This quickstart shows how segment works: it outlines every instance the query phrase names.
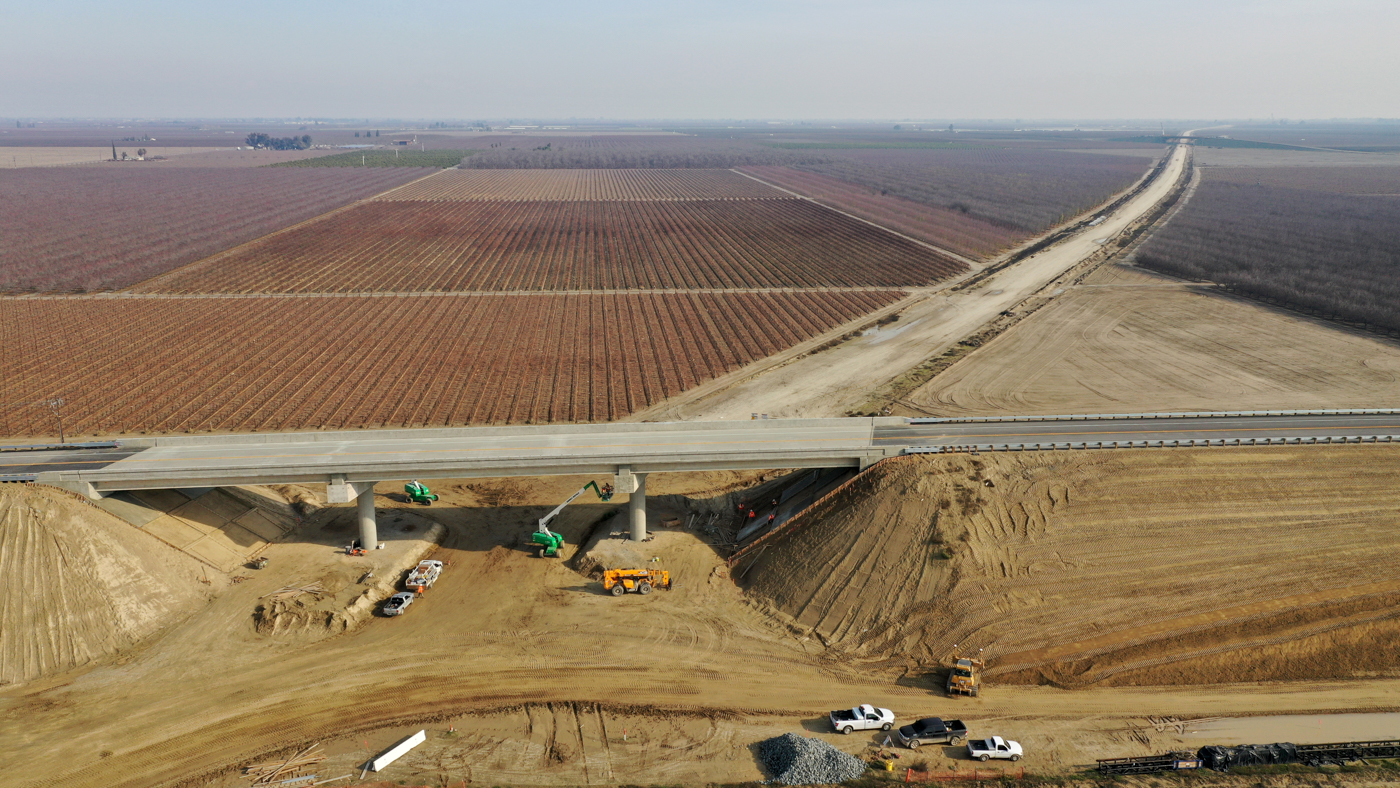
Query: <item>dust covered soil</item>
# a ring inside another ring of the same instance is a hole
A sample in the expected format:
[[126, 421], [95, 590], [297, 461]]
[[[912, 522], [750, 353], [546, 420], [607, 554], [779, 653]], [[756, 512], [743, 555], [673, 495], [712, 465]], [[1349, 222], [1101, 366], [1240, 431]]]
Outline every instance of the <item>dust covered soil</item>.
[[1040, 414], [1371, 407], [1400, 407], [1400, 342], [1226, 295], [1208, 286], [1199, 286], [1122, 265], [1109, 265], [1090, 275], [1083, 283], [1045, 301], [1036, 298], [1017, 308], [1035, 313], [944, 371], [894, 407], [894, 415], [941, 415]]
[[59, 490], [18, 484], [0, 485], [0, 685], [28, 682], [49, 674], [84, 665], [132, 646], [201, 608], [212, 594], [204, 580], [208, 573], [197, 560], [143, 533], [110, 514]]
[[1400, 569], [1391, 558], [1400, 543], [1394, 524], [1400, 492], [1392, 482], [1400, 468], [1400, 452], [1388, 446], [1225, 450], [1055, 452], [895, 458], [878, 465], [808, 515], [808, 524], [781, 538], [743, 569], [748, 592], [831, 646], [824, 658], [924, 674], [955, 649], [985, 655], [989, 677], [997, 683], [1087, 685], [1168, 685], [1400, 676], [1395, 657], [1400, 640]]
[[[359, 564], [339, 551], [353, 507], [329, 507], [311, 517], [293, 539], [269, 547], [270, 564], [133, 652], [24, 685], [0, 688], [0, 772], [21, 786], [242, 785], [238, 766], [322, 742], [329, 756], [318, 780], [358, 771], [365, 758], [423, 727], [430, 741], [378, 778], [428, 785], [702, 784], [763, 779], [752, 746], [786, 731], [821, 737], [850, 753], [870, 757], [884, 736], [828, 734], [827, 711], [866, 702], [893, 709], [900, 721], [934, 715], [963, 718], [982, 734], [1003, 734], [1027, 744], [1026, 769], [1039, 774], [1074, 772], [1096, 757], [1147, 754], [1175, 744], [1146, 725], [1141, 715], [1210, 716], [1400, 708], [1400, 679], [1370, 661], [1309, 676], [1370, 676], [1366, 679], [1200, 686], [1163, 674], [1170, 686], [1131, 686], [1149, 675], [1136, 667], [1101, 677], [1074, 666], [1088, 657], [1106, 671], [1124, 651], [1086, 645], [1061, 656], [1019, 657], [976, 700], [943, 698], [935, 668], [955, 636], [996, 656], [1032, 651], [1212, 610], [1262, 628], [1250, 647], [1268, 650], [1266, 641], [1311, 628], [1318, 638], [1344, 638], [1370, 625], [1376, 647], [1358, 644], [1359, 659], [1372, 659], [1389, 620], [1360, 586], [1389, 583], [1395, 461], [1383, 446], [945, 458], [881, 464], [750, 568], [739, 566], [750, 587], [736, 586], [711, 534], [684, 526], [734, 510], [735, 497], [762, 482], [763, 473], [656, 475], [648, 480], [652, 541], [634, 546], [643, 564], [673, 572], [675, 588], [646, 595], [605, 595], [590, 556], [577, 548], [608, 532], [625, 499], [580, 498], [551, 525], [569, 541], [563, 561], [537, 558], [528, 538], [537, 519], [584, 484], [586, 477], [438, 482], [439, 503], [413, 507], [388, 483], [377, 491], [381, 535], [410, 540], [409, 519], [434, 521], [446, 531], [433, 557], [449, 563], [440, 581], [398, 618], [372, 615], [350, 628], [313, 637], [269, 633], [255, 624], [258, 600], [281, 587], [327, 577]], [[1228, 612], [1248, 603], [1312, 609], [1334, 603], [1360, 606], [1308, 623]], [[917, 758], [939, 769], [971, 766], [954, 748], [924, 748]], [[1164, 645], [1172, 670], [1210, 656]], [[1078, 690], [1045, 686], [1041, 670]], [[1224, 669], [1208, 674], [1212, 682], [1236, 677]]]

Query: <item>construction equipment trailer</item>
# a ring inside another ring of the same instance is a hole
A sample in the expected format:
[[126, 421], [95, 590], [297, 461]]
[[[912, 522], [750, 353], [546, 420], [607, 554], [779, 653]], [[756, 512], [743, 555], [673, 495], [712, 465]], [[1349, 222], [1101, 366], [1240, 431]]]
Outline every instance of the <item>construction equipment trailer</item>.
[[1175, 751], [1159, 755], [1105, 759], [1097, 759], [1099, 774], [1107, 775], [1155, 773], [1168, 771], [1201, 769], [1201, 762], [1194, 754], [1184, 751]]
[[1217, 746], [1202, 747], [1194, 754], [1187, 752], [1173, 752], [1160, 755], [1098, 760], [1098, 772], [1104, 775], [1137, 774], [1207, 768], [1218, 771], [1228, 771], [1231, 767], [1299, 763], [1311, 766], [1340, 765], [1353, 761], [1400, 758], [1400, 740], [1369, 741], [1296, 745], [1289, 742], [1265, 745]]
[[536, 532], [531, 535], [531, 542], [539, 547], [539, 557], [556, 557], [564, 544], [564, 537], [550, 530], [547, 525], [566, 507], [573, 502], [591, 487], [602, 502], [610, 501], [614, 493], [614, 486], [606, 483], [600, 487], [595, 481], [590, 481], [553, 510], [539, 520]]

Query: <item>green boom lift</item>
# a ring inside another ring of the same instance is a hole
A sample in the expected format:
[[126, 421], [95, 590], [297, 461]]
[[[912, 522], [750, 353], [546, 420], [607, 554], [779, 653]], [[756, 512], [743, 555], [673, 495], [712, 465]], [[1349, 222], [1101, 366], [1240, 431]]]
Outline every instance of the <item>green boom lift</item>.
[[540, 548], [540, 557], [556, 557], [564, 544], [563, 536], [549, 530], [548, 525], [563, 509], [579, 497], [591, 487], [603, 502], [607, 502], [613, 497], [614, 489], [611, 484], [605, 484], [600, 488], [595, 481], [590, 481], [557, 507], [538, 521], [537, 531], [532, 534], [531, 541]]
[[439, 496], [432, 493], [426, 485], [416, 480], [413, 480], [405, 484], [404, 491], [411, 502], [426, 505], [431, 505], [431, 503], [438, 500]]

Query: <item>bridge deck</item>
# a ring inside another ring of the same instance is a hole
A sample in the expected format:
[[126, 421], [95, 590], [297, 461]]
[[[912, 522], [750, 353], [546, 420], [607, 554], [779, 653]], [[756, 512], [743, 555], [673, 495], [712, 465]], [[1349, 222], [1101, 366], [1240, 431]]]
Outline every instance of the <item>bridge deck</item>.
[[15, 453], [13, 458], [0, 455], [0, 473], [22, 473], [43, 482], [91, 485], [91, 491], [327, 481], [336, 475], [351, 483], [382, 480], [611, 473], [625, 467], [636, 473], [799, 467], [862, 467], [880, 459], [921, 447], [1248, 439], [1313, 438], [1400, 435], [1400, 415], [1390, 412], [1312, 414], [1065, 417], [1043, 420], [957, 420], [912, 422], [896, 418], [860, 418], [500, 427], [155, 438], [124, 442], [120, 449]]

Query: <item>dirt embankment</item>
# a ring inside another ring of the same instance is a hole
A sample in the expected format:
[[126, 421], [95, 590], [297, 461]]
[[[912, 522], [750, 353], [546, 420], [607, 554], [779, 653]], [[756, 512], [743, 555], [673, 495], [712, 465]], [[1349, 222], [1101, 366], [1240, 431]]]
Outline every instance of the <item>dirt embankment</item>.
[[131, 646], [204, 606], [210, 596], [209, 586], [201, 582], [206, 572], [199, 562], [145, 534], [114, 516], [56, 490], [25, 485], [0, 486], [0, 655], [0, 684], [19, 683], [85, 664]]
[[1400, 348], [1396, 342], [1293, 313], [1249, 302], [1135, 268], [1109, 264], [1003, 334], [962, 359], [909, 396], [895, 414], [924, 415], [1040, 414], [1186, 410], [1380, 407], [1400, 405]]
[[919, 676], [934, 670], [959, 644], [962, 651], [986, 650], [990, 679], [997, 683], [1108, 684], [1181, 684], [1394, 675], [1393, 655], [1400, 641], [1400, 570], [1389, 557], [1400, 543], [1392, 522], [1400, 494], [1389, 480], [1400, 467], [1400, 452], [1387, 448], [1125, 451], [901, 458], [877, 466], [801, 528], [766, 551], [746, 573], [748, 594], [831, 644], [830, 658], [867, 665], [902, 666]]

